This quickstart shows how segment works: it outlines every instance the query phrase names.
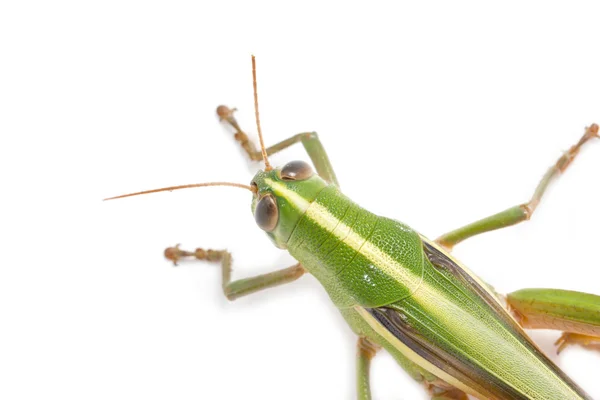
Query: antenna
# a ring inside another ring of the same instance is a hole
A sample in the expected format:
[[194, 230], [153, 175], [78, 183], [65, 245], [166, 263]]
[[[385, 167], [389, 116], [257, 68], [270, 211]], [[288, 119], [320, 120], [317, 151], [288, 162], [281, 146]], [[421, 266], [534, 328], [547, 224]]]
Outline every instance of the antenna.
[[252, 55], [252, 70], [253, 82], [254, 98], [255, 116], [257, 128], [260, 144], [262, 154], [265, 165], [265, 171], [269, 171], [273, 169], [268, 160], [261, 129], [260, 124], [259, 114], [258, 99], [257, 87], [256, 70], [256, 64], [255, 57], [256, 56]]
[[226, 182], [209, 182], [207, 183], [203, 183], [175, 186], [156, 189], [144, 191], [121, 195], [113, 197], [103, 199], [103, 201], [111, 200], [140, 195], [160, 192], [165, 191], [170, 191], [189, 188], [203, 187], [214, 186], [224, 186], [235, 187], [244, 189], [249, 190], [255, 194], [258, 190], [252, 186], [242, 184]]

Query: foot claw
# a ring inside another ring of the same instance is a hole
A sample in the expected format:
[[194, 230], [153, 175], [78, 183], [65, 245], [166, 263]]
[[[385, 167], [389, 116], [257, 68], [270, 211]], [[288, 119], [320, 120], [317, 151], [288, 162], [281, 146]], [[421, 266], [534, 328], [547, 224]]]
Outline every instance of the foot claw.
[[180, 244], [173, 247], [169, 247], [165, 249], [164, 254], [165, 258], [173, 262], [174, 265], [177, 266], [177, 262], [181, 259], [187, 257], [191, 257], [195, 258], [199, 260], [214, 261], [220, 261], [223, 256], [223, 251], [210, 250], [205, 250], [201, 248], [196, 248], [194, 252], [186, 251], [179, 248]]
[[564, 350], [569, 343], [568, 342], [568, 333], [563, 333], [559, 338], [554, 344], [557, 346], [557, 350], [556, 351], [558, 356], [563, 350]]
[[599, 125], [594, 123], [587, 129], [591, 134], [593, 136], [600, 138], [599, 129]]
[[233, 113], [238, 110], [235, 108], [231, 109], [228, 107], [224, 105], [219, 105], [216, 110], [216, 112], [220, 120], [221, 121], [225, 121], [224, 120], [230, 123], [236, 119], [233, 117]]
[[252, 161], [262, 161], [262, 153], [258, 151], [254, 144], [249, 139], [246, 133], [242, 130], [233, 114], [237, 109], [235, 108], [231, 109], [224, 105], [219, 105], [216, 110], [216, 112], [221, 122], [225, 122], [232, 127], [235, 131], [234, 137], [236, 141], [240, 143], [241, 146], [248, 155]]
[[182, 250], [179, 249], [180, 244], [178, 244], [174, 247], [169, 247], [164, 250], [164, 254], [165, 258], [171, 261], [172, 261], [174, 266], [178, 266], [177, 261], [184, 255]]
[[594, 350], [600, 350], [600, 338], [598, 337], [575, 333], [565, 332], [559, 338], [554, 344], [558, 346], [557, 349], [557, 354], [560, 354], [567, 346], [575, 344], [582, 346], [582, 347]]

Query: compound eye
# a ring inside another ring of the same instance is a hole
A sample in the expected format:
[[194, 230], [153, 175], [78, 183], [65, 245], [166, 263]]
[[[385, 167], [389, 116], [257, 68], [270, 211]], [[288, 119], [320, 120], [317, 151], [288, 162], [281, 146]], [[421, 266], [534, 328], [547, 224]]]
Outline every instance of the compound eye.
[[270, 232], [274, 230], [277, 225], [278, 221], [279, 213], [276, 201], [273, 196], [269, 194], [261, 198], [258, 202], [255, 209], [255, 220], [258, 226], [266, 232]]
[[285, 165], [282, 169], [280, 175], [283, 180], [303, 180], [309, 178], [313, 175], [313, 171], [310, 165], [303, 161], [292, 161]]

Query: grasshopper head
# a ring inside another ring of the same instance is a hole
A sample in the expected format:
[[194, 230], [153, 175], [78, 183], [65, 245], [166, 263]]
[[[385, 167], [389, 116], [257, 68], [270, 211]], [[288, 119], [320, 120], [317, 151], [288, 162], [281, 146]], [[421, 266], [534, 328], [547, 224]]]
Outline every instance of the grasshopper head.
[[287, 248], [287, 242], [293, 230], [300, 219], [321, 190], [328, 185], [324, 180], [314, 173], [310, 165], [302, 161], [292, 161], [282, 168], [260, 171], [254, 177], [251, 185], [254, 189], [255, 194], [252, 203], [252, 209], [257, 225], [266, 232], [276, 246], [283, 249]]

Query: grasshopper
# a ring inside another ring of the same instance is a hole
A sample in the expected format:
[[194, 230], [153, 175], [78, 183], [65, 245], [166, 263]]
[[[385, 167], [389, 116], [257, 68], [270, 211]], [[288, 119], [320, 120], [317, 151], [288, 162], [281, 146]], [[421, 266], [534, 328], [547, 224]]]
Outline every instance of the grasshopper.
[[[301, 133], [268, 148], [264, 145], [259, 116], [255, 59], [252, 57], [255, 114], [260, 147], [256, 146], [240, 127], [234, 116], [234, 110], [222, 105], [217, 108], [219, 119], [235, 130], [235, 138], [251, 160], [264, 162], [264, 169], [257, 172], [249, 185], [225, 182], [201, 183], [150, 190], [114, 197], [110, 199], [195, 187], [230, 186], [248, 190], [252, 195], [252, 210], [256, 223], [278, 248], [286, 250], [299, 262], [288, 268], [246, 279], [233, 281], [231, 275], [232, 255], [227, 251], [198, 249], [186, 252], [177, 246], [165, 249], [165, 257], [176, 265], [180, 259], [188, 258], [220, 263], [222, 271], [222, 286], [225, 296], [231, 300], [265, 289], [295, 281], [308, 272], [316, 277], [357, 336], [356, 384], [358, 400], [371, 400], [369, 372], [371, 360], [379, 350], [384, 349], [437, 400], [466, 399], [471, 395], [481, 399], [592, 399], [535, 346], [523, 329], [556, 329], [564, 332], [557, 343], [559, 352], [569, 345], [575, 344], [600, 351], [600, 296], [557, 289], [524, 289], [502, 296], [452, 256], [451, 251], [455, 245], [473, 236], [517, 224], [530, 219], [550, 183], [570, 165], [583, 145], [600, 135], [597, 123], [589, 126], [582, 137], [545, 174], [529, 201], [462, 227], [431, 240], [403, 223], [374, 214], [362, 208], [342, 193], [328, 156], [316, 133]], [[268, 157], [296, 143], [303, 145], [317, 172], [305, 161], [293, 161], [280, 168], [272, 168]]]

